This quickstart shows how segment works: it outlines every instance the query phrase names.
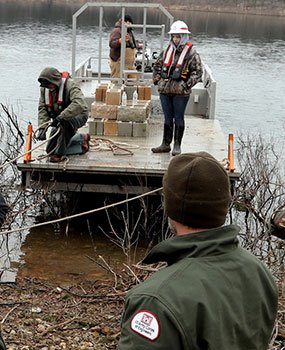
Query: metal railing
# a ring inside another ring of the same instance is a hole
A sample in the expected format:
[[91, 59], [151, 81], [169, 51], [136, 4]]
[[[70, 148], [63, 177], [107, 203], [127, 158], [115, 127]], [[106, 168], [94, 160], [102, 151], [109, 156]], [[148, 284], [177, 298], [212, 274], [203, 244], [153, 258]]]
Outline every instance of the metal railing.
[[[173, 22], [174, 17], [160, 4], [125, 3], [97, 2], [95, 3], [91, 2], [87, 2], [73, 15], [72, 20], [72, 76], [77, 79], [92, 79], [92, 69], [90, 75], [90, 70], [92, 66], [91, 61], [97, 58], [98, 66], [98, 70], [96, 76], [99, 84], [102, 77], [102, 44], [103, 22], [104, 8], [108, 8], [121, 7], [121, 18], [124, 18], [126, 8], [143, 9], [143, 24], [132, 24], [131, 27], [136, 28], [143, 28], [143, 58], [142, 67], [144, 67], [144, 59], [146, 47], [146, 33], [147, 29], [161, 29], [160, 41], [161, 51], [163, 48], [163, 43], [165, 35], [165, 25], [153, 25], [147, 24], [147, 11], [151, 9], [156, 9], [162, 12], [166, 17], [170, 27]], [[76, 41], [77, 19], [88, 7], [95, 7], [99, 8], [99, 32], [98, 53], [98, 57], [90, 56], [76, 67]], [[121, 65], [119, 82], [122, 84], [125, 58], [125, 52], [126, 48], [125, 45], [121, 45]], [[127, 31], [128, 26], [122, 20], [121, 36], [124, 37]]]

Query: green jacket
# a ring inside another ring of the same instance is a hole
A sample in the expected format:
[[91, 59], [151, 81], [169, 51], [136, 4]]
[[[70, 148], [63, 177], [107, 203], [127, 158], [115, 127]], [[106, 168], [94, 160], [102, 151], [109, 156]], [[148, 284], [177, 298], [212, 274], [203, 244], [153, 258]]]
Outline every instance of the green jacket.
[[75, 117], [80, 114], [86, 115], [86, 121], [88, 116], [88, 107], [83, 94], [80, 88], [77, 83], [70, 78], [67, 79], [65, 88], [64, 89], [63, 102], [62, 109], [60, 109], [57, 98], [58, 94], [58, 90], [62, 82], [60, 73], [57, 69], [48, 67], [43, 70], [40, 75], [38, 79], [45, 79], [56, 85], [58, 89], [52, 92], [52, 97], [53, 105], [50, 111], [46, 104], [45, 97], [46, 88], [41, 88], [40, 95], [38, 110], [38, 124], [39, 126], [51, 119], [52, 115], [55, 117], [60, 114], [64, 119], [69, 120]]
[[155, 247], [144, 260], [145, 263], [155, 263], [163, 260], [169, 263], [167, 267], [155, 273], [144, 282], [130, 290], [127, 296], [122, 321], [122, 331], [118, 350], [145, 350], [149, 349], [178, 350], [267, 350], [277, 311], [278, 294], [276, 285], [270, 272], [256, 257], [238, 245], [237, 235], [239, 227], [232, 225], [182, 236], [176, 236], [162, 242]]

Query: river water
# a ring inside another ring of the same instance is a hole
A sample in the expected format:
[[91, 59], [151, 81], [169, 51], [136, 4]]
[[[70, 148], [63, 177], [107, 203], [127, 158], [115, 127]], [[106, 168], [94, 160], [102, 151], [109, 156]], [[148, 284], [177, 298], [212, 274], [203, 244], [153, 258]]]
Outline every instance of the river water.
[[[283, 138], [285, 118], [285, 101], [284, 97], [285, 85], [285, 23], [284, 18], [253, 16], [244, 16], [228, 14], [217, 14], [177, 12], [174, 16], [187, 22], [193, 34], [192, 40], [202, 58], [210, 67], [217, 82], [217, 96], [216, 115], [226, 133], [231, 132], [237, 133], [246, 131], [274, 134]], [[61, 9], [62, 18], [58, 12], [53, 12], [53, 17], [43, 16], [44, 20], [40, 20], [41, 12], [37, 12], [34, 17], [20, 18], [10, 15], [11, 19], [2, 16], [0, 24], [0, 71], [1, 81], [0, 102], [12, 105], [19, 114], [24, 123], [36, 120], [39, 91], [37, 78], [41, 70], [46, 66], [54, 66], [60, 69], [71, 70], [72, 31], [71, 20]], [[79, 17], [77, 41], [77, 63], [95, 53], [98, 47], [96, 32], [96, 17], [92, 18], [90, 14], [86, 17]], [[111, 31], [116, 13], [112, 13], [107, 15], [104, 41], [108, 43], [108, 35]], [[148, 36], [148, 44], [153, 49], [157, 49], [158, 39], [156, 33], [151, 32]], [[108, 57], [108, 46], [104, 45], [105, 51], [103, 56]], [[153, 14], [151, 18], [155, 22], [161, 19]], [[107, 59], [103, 63], [108, 71]]]
[[[176, 19], [181, 19], [188, 23], [193, 34], [191, 39], [203, 59], [210, 67], [217, 84], [216, 117], [220, 122], [225, 133], [243, 134], [249, 132], [253, 135], [260, 133], [266, 137], [271, 137], [283, 143], [285, 127], [285, 22], [283, 18], [202, 13], [196, 12], [188, 13], [184, 11], [172, 13]], [[50, 12], [44, 8], [38, 7], [36, 11], [27, 10], [22, 14], [16, 8], [6, 12], [0, 11], [0, 77], [1, 81], [0, 102], [11, 106], [20, 119], [24, 129], [29, 121], [36, 123], [39, 92], [37, 78], [41, 70], [47, 66], [54, 66], [61, 70], [71, 70], [72, 29], [70, 9], [63, 8]], [[44, 276], [58, 281], [60, 267], [65, 261], [71, 274], [78, 266], [78, 256], [86, 256], [94, 250], [94, 245], [90, 243], [90, 237], [67, 240], [54, 235], [53, 230], [46, 229], [44, 235], [39, 238], [40, 230], [31, 231], [26, 240], [21, 235], [19, 242], [25, 241], [24, 245], [15, 245], [12, 255], [5, 256], [4, 264], [12, 275], [14, 270], [9, 267], [23, 255], [24, 266], [23, 275]], [[77, 42], [77, 63], [91, 55], [96, 55], [98, 44], [96, 33], [98, 21], [94, 12], [89, 12], [78, 21]], [[107, 14], [105, 21], [104, 41], [108, 43], [108, 36], [118, 15], [116, 11]], [[148, 44], [153, 50], [157, 49], [159, 40], [157, 32], [148, 32]], [[152, 23], [160, 23], [161, 17], [153, 13], [150, 17]], [[130, 12], [137, 24], [140, 19], [139, 13]], [[108, 47], [106, 43], [104, 56], [108, 57]], [[87, 275], [90, 267], [85, 260], [85, 266]], [[102, 65], [108, 70], [107, 59]], [[71, 251], [67, 257], [62, 252]], [[119, 252], [112, 254], [118, 258]], [[8, 246], [2, 242], [1, 247]], [[57, 262], [63, 258], [61, 265]], [[141, 34], [137, 32], [137, 38]], [[50, 276], [51, 271], [55, 272]], [[61, 267], [60, 272], [64, 272]]]

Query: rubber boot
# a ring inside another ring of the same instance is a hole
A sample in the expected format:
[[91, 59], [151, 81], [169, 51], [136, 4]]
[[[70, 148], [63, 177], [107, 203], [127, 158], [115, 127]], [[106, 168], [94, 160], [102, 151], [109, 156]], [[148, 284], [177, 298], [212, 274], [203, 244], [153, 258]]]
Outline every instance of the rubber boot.
[[170, 145], [172, 141], [173, 135], [173, 127], [172, 125], [164, 124], [164, 129], [163, 140], [160, 146], [156, 147], [151, 149], [153, 153], [163, 153], [170, 152], [171, 148]]
[[175, 126], [174, 143], [174, 148], [173, 146], [172, 154], [173, 156], [178, 155], [181, 153], [181, 143], [184, 132], [184, 126]]

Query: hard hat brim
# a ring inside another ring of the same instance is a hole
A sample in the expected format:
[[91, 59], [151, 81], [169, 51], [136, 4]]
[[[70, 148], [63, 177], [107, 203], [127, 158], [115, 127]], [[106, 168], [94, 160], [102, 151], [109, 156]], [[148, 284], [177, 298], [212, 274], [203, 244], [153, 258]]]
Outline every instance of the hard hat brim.
[[191, 34], [191, 32], [189, 30], [181, 32], [173, 31], [171, 30], [167, 33], [170, 34]]

